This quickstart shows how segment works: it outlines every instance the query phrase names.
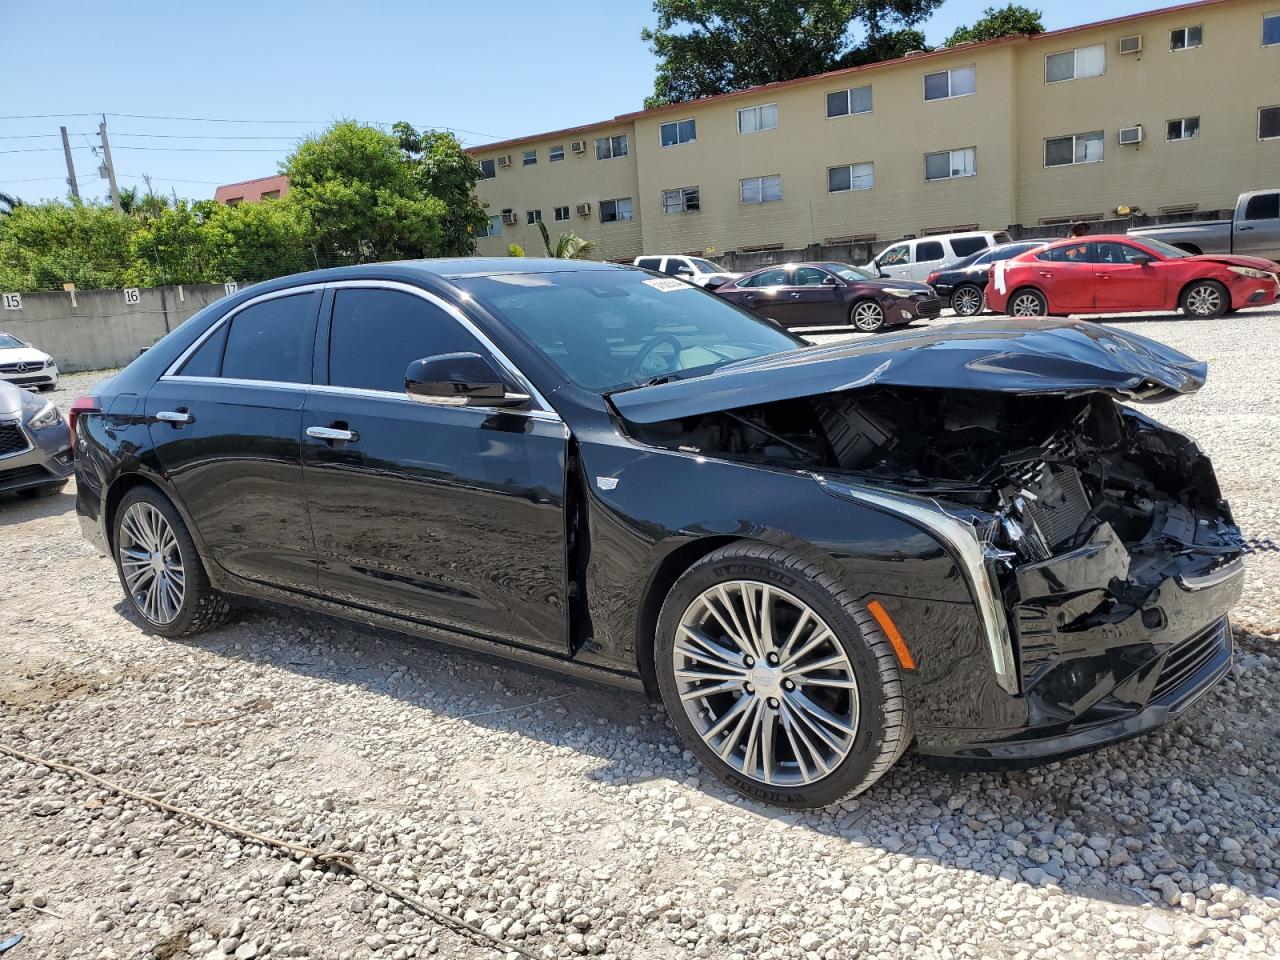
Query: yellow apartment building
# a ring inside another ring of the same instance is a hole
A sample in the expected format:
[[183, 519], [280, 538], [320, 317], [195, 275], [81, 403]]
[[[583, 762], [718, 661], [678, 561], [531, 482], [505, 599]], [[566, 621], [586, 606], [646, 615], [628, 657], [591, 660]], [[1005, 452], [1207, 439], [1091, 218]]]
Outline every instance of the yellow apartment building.
[[646, 252], [707, 254], [864, 240], [884, 243], [908, 235], [1104, 218], [1126, 208], [1153, 215], [1230, 207], [1240, 191], [1280, 185], [1280, 0], [1202, 0], [1149, 12], [1045, 33], [963, 45], [616, 117], [608, 121], [471, 148], [486, 174], [476, 191], [491, 215], [488, 235], [478, 240], [481, 254], [500, 255], [517, 242], [532, 256], [543, 251], [536, 220], [544, 221], [553, 238], [568, 229], [596, 242], [596, 257], [623, 261]]

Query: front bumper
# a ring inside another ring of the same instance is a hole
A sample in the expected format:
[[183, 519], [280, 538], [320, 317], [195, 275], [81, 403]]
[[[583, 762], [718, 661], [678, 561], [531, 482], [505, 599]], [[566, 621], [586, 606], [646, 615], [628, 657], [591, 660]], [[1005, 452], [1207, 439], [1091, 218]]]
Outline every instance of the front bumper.
[[50, 365], [41, 370], [21, 373], [0, 371], [0, 380], [22, 387], [31, 387], [56, 386], [58, 381], [58, 371], [56, 366]]
[[927, 319], [939, 316], [942, 310], [942, 301], [938, 296], [921, 296], [894, 298], [885, 304], [885, 319], [887, 325], [897, 325], [906, 324], [918, 319]]
[[27, 449], [0, 457], [0, 493], [14, 492], [25, 489], [61, 483], [70, 478], [74, 471], [74, 459], [69, 444], [69, 437], [65, 422], [39, 431], [32, 431], [23, 426], [19, 427], [30, 445]]

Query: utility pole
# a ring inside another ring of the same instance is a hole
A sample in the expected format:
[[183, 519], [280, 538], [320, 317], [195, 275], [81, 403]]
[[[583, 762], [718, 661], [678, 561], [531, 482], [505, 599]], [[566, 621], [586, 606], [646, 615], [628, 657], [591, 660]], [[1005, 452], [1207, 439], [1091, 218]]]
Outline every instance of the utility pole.
[[61, 126], [61, 136], [67, 168], [68, 177], [67, 181], [71, 193], [75, 200], [79, 201], [80, 197], [67, 130], [65, 126]]
[[107, 126], [104, 115], [99, 128], [100, 139], [104, 157], [104, 166], [109, 184], [113, 206], [116, 212], [122, 212], [116, 178], [111, 156], [107, 133]]

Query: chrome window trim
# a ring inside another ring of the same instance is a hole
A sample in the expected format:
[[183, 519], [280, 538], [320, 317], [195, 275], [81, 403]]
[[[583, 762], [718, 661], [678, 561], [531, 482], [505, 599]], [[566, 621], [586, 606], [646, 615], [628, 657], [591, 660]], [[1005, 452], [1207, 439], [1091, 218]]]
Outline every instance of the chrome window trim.
[[286, 296], [320, 290], [335, 290], [359, 288], [389, 289], [420, 297], [442, 310], [458, 323], [482, 345], [503, 369], [537, 405], [537, 409], [521, 410], [513, 408], [472, 405], [456, 408], [527, 415], [536, 419], [558, 421], [562, 419], [532, 383], [480, 328], [460, 309], [436, 295], [412, 284], [390, 280], [352, 278], [352, 279], [300, 285], [259, 295], [237, 306], [212, 325], [176, 359], [159, 379], [166, 382], [217, 383], [271, 388], [312, 390], [332, 394], [345, 394], [416, 403], [407, 394], [369, 389], [285, 381], [248, 380], [234, 378], [185, 376], [176, 373], [202, 344], [243, 310], [258, 303]]
[[475, 405], [462, 405], [424, 402], [413, 398], [407, 394], [373, 389], [314, 384], [309, 387], [311, 392], [329, 395], [345, 395], [383, 400], [390, 400], [418, 407], [429, 407], [435, 409], [445, 409], [479, 411], [489, 415], [496, 413], [521, 415], [534, 419], [550, 422], [562, 422], [561, 417], [553, 411], [540, 409], [521, 409], [517, 408]]

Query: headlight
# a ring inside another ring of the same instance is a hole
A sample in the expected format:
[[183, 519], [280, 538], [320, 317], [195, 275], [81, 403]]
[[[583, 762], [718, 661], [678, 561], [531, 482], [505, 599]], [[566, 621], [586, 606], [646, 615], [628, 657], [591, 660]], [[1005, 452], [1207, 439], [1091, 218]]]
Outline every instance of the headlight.
[[1248, 267], [1240, 266], [1228, 266], [1229, 270], [1238, 274], [1255, 279], [1269, 279], [1273, 276], [1268, 272]]
[[891, 296], [902, 298], [907, 298], [924, 295], [924, 291], [905, 288], [884, 288], [883, 292]]
[[51, 402], [46, 402], [28, 422], [28, 426], [32, 429], [38, 430], [52, 426], [62, 422], [62, 416], [56, 405]]

